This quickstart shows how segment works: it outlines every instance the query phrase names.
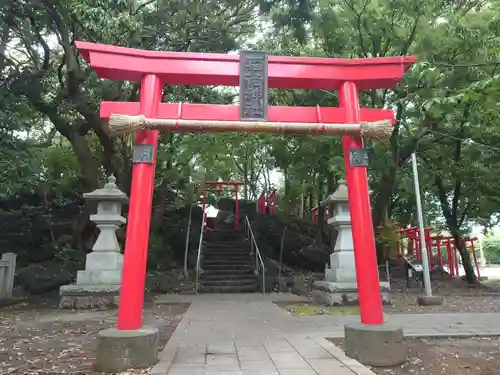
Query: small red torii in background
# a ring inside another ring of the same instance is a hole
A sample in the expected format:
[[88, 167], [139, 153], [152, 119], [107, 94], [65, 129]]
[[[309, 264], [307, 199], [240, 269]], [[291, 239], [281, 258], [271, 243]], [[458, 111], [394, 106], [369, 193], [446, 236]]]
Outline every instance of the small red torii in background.
[[234, 188], [235, 200], [235, 214], [234, 229], [237, 230], [239, 225], [239, 203], [238, 190], [239, 186], [244, 185], [244, 183], [240, 181], [205, 181], [204, 184], [202, 194], [202, 212], [204, 220], [206, 220], [206, 196], [207, 186], [216, 186], [219, 196], [224, 186], [231, 186]]
[[[323, 220], [326, 224], [329, 217], [331, 214], [331, 207], [325, 207], [324, 210], [324, 218]], [[317, 224], [318, 218], [317, 220], [318, 212], [318, 207], [314, 207], [312, 210], [313, 218], [314, 223]]]
[[[429, 264], [430, 269], [434, 269], [436, 261], [435, 254], [437, 255], [437, 261], [440, 266], [443, 266], [444, 262], [442, 250], [443, 246], [446, 250], [446, 257], [448, 269], [451, 276], [459, 276], [459, 254], [457, 245], [455, 240], [452, 236], [431, 235], [432, 227], [424, 227], [425, 235], [425, 243], [428, 254]], [[421, 261], [421, 250], [419, 229], [417, 226], [398, 230], [399, 238], [396, 257], [398, 261], [405, 255], [415, 255], [418, 261]], [[478, 278], [481, 277], [479, 264], [475, 248], [476, 237], [466, 237], [461, 239], [463, 240], [467, 250], [471, 251]], [[407, 241], [407, 246], [404, 245]]]
[[262, 192], [256, 202], [257, 208], [257, 212], [261, 213], [276, 214], [277, 212], [277, 189], [272, 189], [270, 190]]

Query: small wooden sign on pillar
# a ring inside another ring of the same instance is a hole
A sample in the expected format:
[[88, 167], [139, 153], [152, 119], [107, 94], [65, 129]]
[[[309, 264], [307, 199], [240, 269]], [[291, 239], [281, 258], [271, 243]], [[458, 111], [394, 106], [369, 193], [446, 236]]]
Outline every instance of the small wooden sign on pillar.
[[240, 119], [250, 121], [267, 121], [268, 117], [268, 59], [267, 54], [263, 52], [247, 51], [240, 51]]

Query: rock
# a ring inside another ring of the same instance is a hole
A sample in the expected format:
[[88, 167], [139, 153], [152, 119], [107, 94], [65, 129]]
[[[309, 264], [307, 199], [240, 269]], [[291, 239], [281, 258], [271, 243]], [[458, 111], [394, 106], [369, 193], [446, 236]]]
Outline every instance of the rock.
[[284, 264], [290, 267], [319, 272], [324, 272], [325, 267], [325, 263], [329, 261], [328, 253], [330, 246], [336, 234], [330, 227], [323, 227], [323, 244], [310, 246], [315, 243], [317, 229], [312, 221], [290, 217], [284, 217], [280, 215], [268, 215], [259, 213], [255, 215], [255, 219], [252, 224], [261, 252], [276, 261], [280, 259], [281, 242], [284, 229], [287, 228], [285, 233], [282, 259]]
[[301, 276], [294, 276], [292, 280], [293, 285], [292, 288], [292, 293], [298, 295], [303, 296], [307, 296], [309, 293], [309, 288], [308, 283], [304, 276], [300, 275]]
[[147, 274], [146, 279], [146, 289], [154, 293], [170, 293], [181, 290], [181, 273], [178, 271], [167, 271], [165, 272], [151, 272]]
[[15, 279], [15, 283], [23, 288], [27, 293], [36, 294], [54, 290], [59, 288], [60, 286], [72, 283], [76, 277], [76, 272], [78, 268], [83, 268], [83, 265], [77, 264], [70, 262], [43, 262], [45, 263], [31, 264], [30, 266], [19, 269], [17, 271]]

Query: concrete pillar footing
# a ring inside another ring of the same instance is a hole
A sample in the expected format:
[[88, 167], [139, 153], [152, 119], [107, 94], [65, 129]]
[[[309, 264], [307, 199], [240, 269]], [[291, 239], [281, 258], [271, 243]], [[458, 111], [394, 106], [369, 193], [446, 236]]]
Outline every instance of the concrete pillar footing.
[[376, 367], [387, 367], [400, 365], [406, 362], [408, 357], [408, 348], [404, 341], [403, 329], [386, 323], [379, 325], [368, 325], [361, 323], [345, 324], [345, 352], [347, 356], [356, 360], [364, 365]]
[[437, 296], [433, 295], [435, 296], [418, 296], [417, 298], [417, 302], [419, 306], [437, 306], [442, 304], [442, 298], [441, 296]]
[[99, 332], [98, 337], [96, 360], [94, 366], [98, 371], [113, 373], [121, 372], [133, 368], [146, 368], [156, 364], [158, 360], [159, 332], [158, 328], [144, 327], [136, 330], [118, 330], [115, 328], [110, 328]]

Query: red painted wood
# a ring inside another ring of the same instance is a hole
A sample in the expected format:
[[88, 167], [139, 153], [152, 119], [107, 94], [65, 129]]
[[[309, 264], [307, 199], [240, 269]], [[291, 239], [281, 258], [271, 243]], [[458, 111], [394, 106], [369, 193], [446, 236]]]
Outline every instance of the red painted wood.
[[[343, 136], [343, 146], [350, 211], [358, 293], [359, 297], [361, 322], [365, 324], [384, 324], [381, 294], [379, 280], [377, 258], [375, 244], [368, 183], [367, 178], [367, 167], [351, 166], [350, 159], [350, 149], [363, 147], [363, 140], [361, 137]], [[345, 111], [347, 121], [358, 124], [361, 120], [358, 93], [358, 88], [354, 82], [345, 82], [339, 91], [339, 99], [340, 107]]]
[[[156, 153], [159, 132], [155, 130], [146, 130], [136, 133], [136, 144], [152, 144], [154, 148], [154, 160], [153, 164], [143, 163], [135, 163], [132, 170], [132, 177], [130, 199], [124, 256], [117, 327], [120, 330], [134, 330], [142, 327], [142, 317], [149, 236], [155, 173]], [[145, 75], [142, 80], [140, 110], [145, 116], [155, 117], [162, 93], [162, 84], [158, 77], [151, 75]]]
[[[237, 121], [240, 121], [240, 107], [236, 105], [196, 104], [181, 104], [182, 108], [182, 119], [189, 120]], [[317, 107], [310, 107], [269, 106], [268, 121], [279, 122], [293, 122], [318, 123]], [[108, 120], [112, 114], [133, 115], [139, 115], [139, 102], [112, 102], [102, 101], [100, 109], [100, 117], [105, 120]], [[389, 109], [380, 109], [360, 108], [361, 121], [370, 122], [384, 120], [391, 120], [394, 124], [395, 120], [393, 111]], [[320, 107], [321, 117], [321, 121], [325, 123], [347, 123], [345, 113], [342, 109], [335, 107]], [[158, 110], [157, 118], [170, 119], [178, 119], [178, 113], [179, 103], [161, 103]]]
[[[164, 83], [184, 85], [212, 85], [239, 86], [239, 54], [166, 52], [150, 51], [77, 41], [76, 45], [82, 56], [90, 65], [100, 78], [139, 82], [144, 74], [154, 74], [160, 77]], [[352, 59], [268, 56], [268, 88], [329, 89], [337, 89], [346, 81], [355, 82], [359, 90], [391, 88], [396, 86], [406, 72], [416, 61], [416, 57], [412, 56]]]

